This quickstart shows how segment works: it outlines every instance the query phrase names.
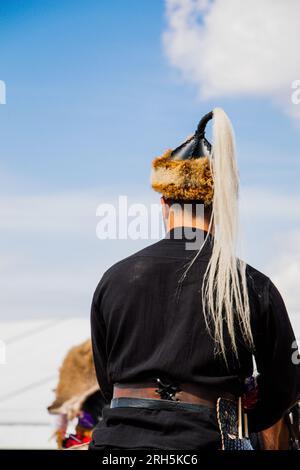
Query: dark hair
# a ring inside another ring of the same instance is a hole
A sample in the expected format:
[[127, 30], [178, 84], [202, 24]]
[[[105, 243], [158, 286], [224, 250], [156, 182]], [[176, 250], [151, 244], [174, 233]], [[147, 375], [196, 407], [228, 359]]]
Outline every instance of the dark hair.
[[180, 206], [183, 211], [185, 205], [189, 205], [189, 206], [192, 210], [192, 214], [194, 218], [197, 214], [197, 209], [199, 205], [204, 206], [204, 214], [205, 218], [207, 218], [211, 217], [212, 209], [212, 204], [206, 205], [205, 206], [204, 201], [200, 200], [181, 200], [169, 199], [165, 199], [165, 200], [169, 205], [171, 208], [174, 204]]

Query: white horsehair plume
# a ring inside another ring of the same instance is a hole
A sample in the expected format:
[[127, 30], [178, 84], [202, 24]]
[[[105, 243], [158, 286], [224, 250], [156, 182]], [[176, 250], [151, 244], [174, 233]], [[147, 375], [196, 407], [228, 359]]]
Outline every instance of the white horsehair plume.
[[[253, 340], [250, 321], [250, 310], [246, 278], [246, 263], [236, 257], [236, 248], [238, 229], [238, 202], [239, 180], [235, 151], [234, 135], [230, 120], [224, 111], [220, 108], [214, 108], [213, 113], [213, 141], [211, 163], [211, 169], [213, 176], [214, 191], [209, 231], [214, 227], [214, 240], [212, 252], [203, 280], [202, 291], [202, 302], [206, 325], [215, 340], [216, 352], [221, 353], [227, 364], [226, 347], [224, 339], [224, 327], [226, 324], [234, 355], [238, 357], [236, 337], [236, 328], [238, 324], [245, 342], [253, 351]], [[193, 260], [192, 264], [200, 253], [206, 241], [206, 239]]]

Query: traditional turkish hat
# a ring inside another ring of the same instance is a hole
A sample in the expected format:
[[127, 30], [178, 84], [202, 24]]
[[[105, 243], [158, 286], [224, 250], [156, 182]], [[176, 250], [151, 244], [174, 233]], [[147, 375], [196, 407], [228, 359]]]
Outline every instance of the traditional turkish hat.
[[95, 371], [92, 351], [91, 340], [89, 339], [83, 343], [73, 347], [69, 350], [62, 363], [59, 372], [59, 380], [55, 392], [55, 399], [52, 404], [48, 407], [49, 414], [66, 414], [72, 420], [80, 410], [83, 403], [87, 398], [99, 390], [99, 386], [97, 380]]
[[202, 201], [207, 205], [211, 203], [213, 198], [213, 179], [210, 160], [212, 149], [211, 143], [206, 139], [205, 134], [206, 125], [213, 117], [213, 112], [209, 112], [200, 121], [194, 134], [174, 149], [168, 149], [162, 156], [155, 158], [152, 164], [152, 169], [151, 182], [153, 189], [160, 193], [167, 199], [187, 201], [195, 200]]
[[[151, 183], [154, 190], [158, 191], [165, 199], [175, 201], [196, 201], [212, 207], [209, 229], [214, 226], [214, 241], [211, 257], [204, 278], [202, 290], [202, 302], [206, 324], [213, 324], [216, 348], [226, 358], [226, 347], [223, 334], [224, 322], [227, 326], [233, 351], [237, 356], [237, 345], [234, 324], [240, 324], [243, 336], [249, 347], [253, 347], [253, 341], [250, 323], [250, 311], [246, 278], [246, 263], [236, 258], [236, 245], [238, 222], [238, 198], [239, 178], [235, 153], [234, 136], [231, 122], [222, 108], [215, 108], [201, 119], [194, 134], [174, 149], [169, 149], [161, 156], [154, 159], [152, 163]], [[206, 124], [212, 119], [213, 140], [211, 145], [205, 136]]]

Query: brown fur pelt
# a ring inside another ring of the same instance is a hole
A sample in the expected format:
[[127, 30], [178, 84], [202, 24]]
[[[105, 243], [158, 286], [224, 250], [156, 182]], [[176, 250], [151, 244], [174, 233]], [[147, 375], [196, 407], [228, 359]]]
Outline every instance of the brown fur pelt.
[[208, 205], [212, 202], [213, 196], [213, 178], [211, 170], [209, 158], [207, 157], [185, 160], [174, 160], [170, 158], [172, 149], [169, 149], [160, 157], [155, 158], [152, 163], [151, 184], [153, 189], [161, 194], [167, 199], [192, 201], [191, 200], [203, 201], [204, 205]]
[[91, 343], [90, 339], [81, 344], [71, 348], [64, 359], [59, 371], [59, 380], [55, 392], [55, 400], [48, 408], [49, 413], [55, 414], [66, 413], [71, 419], [80, 409], [82, 404], [88, 396], [96, 392], [99, 388], [96, 377], [93, 358]]

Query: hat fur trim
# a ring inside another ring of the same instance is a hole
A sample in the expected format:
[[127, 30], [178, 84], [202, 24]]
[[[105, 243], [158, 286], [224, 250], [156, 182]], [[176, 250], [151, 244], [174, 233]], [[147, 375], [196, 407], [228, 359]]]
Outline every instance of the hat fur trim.
[[213, 196], [213, 179], [209, 157], [186, 160], [174, 160], [171, 158], [172, 149], [168, 149], [162, 156], [154, 159], [152, 163], [151, 184], [153, 189], [161, 194], [167, 199], [181, 200], [192, 201], [190, 200], [202, 201], [206, 205], [212, 204]]
[[63, 361], [59, 371], [59, 380], [55, 392], [55, 400], [48, 408], [49, 413], [54, 414], [64, 412], [68, 412], [68, 406], [74, 408], [74, 402], [79, 409], [83, 401], [89, 396], [99, 390], [99, 386], [97, 380], [94, 366], [92, 348], [90, 338], [83, 343], [77, 346], [72, 347], [68, 352]]

